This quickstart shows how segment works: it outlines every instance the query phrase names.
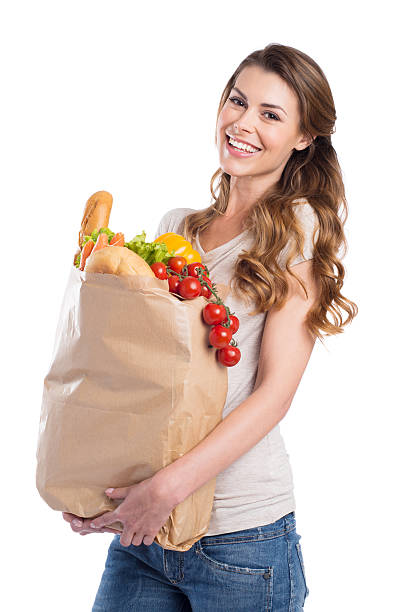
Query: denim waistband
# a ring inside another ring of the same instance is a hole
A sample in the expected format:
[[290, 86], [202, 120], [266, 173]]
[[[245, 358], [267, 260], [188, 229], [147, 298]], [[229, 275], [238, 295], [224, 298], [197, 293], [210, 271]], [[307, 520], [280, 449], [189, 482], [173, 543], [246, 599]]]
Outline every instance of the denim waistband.
[[279, 519], [273, 523], [264, 526], [260, 526], [256, 528], [260, 534], [270, 534], [277, 531], [284, 533], [288, 532], [296, 528], [296, 522], [295, 511], [292, 511]]
[[282, 535], [296, 529], [296, 522], [295, 511], [292, 511], [274, 522], [269, 524], [232, 532], [215, 535], [203, 536], [200, 541], [206, 544], [210, 543], [210, 544], [231, 542], [240, 541], [257, 541], [263, 539], [268, 539]]

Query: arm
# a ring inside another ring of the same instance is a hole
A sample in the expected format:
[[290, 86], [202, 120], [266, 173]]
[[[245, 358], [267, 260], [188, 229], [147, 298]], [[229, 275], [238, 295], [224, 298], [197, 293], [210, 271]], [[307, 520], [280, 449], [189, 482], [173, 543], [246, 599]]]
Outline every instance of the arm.
[[296, 264], [295, 271], [307, 287], [308, 299], [297, 281], [289, 278], [289, 292], [286, 304], [278, 311], [270, 310], [266, 317], [260, 352], [256, 382], [252, 394], [221, 421], [203, 440], [187, 453], [157, 473], [157, 487], [170, 492], [178, 504], [222, 471], [253, 447], [282, 420], [289, 408], [311, 355], [314, 345], [314, 340], [305, 328], [304, 321], [307, 312], [318, 295], [318, 289], [312, 273], [312, 260]]

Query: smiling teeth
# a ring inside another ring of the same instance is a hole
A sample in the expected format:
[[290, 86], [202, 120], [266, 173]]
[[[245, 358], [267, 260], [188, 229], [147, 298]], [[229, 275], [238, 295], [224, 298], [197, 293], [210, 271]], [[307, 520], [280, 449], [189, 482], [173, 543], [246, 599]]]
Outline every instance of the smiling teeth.
[[235, 147], [239, 149], [245, 150], [253, 153], [258, 151], [261, 149], [255, 148], [252, 147], [252, 146], [245, 144], [239, 142], [234, 140], [230, 137], [229, 140], [230, 143]]

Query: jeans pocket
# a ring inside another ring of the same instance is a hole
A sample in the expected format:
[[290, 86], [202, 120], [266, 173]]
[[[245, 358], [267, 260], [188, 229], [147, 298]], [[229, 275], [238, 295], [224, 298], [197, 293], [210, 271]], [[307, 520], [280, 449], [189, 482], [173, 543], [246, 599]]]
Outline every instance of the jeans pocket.
[[305, 595], [305, 599], [306, 599], [309, 593], [309, 589], [308, 589], [306, 577], [305, 573], [303, 557], [302, 550], [300, 542], [296, 542], [296, 548], [299, 559], [302, 572], [306, 590]]
[[234, 572], [240, 574], [255, 575], [268, 574], [271, 568], [267, 565], [261, 563], [261, 558], [252, 553], [252, 548], [256, 546], [256, 542], [250, 543], [246, 542], [230, 542], [222, 544], [202, 544], [196, 548], [196, 554], [204, 561], [209, 564], [215, 569], [225, 571]]
[[274, 585], [274, 568], [271, 561], [272, 555], [267, 554], [267, 546], [269, 541], [258, 542], [257, 539], [249, 539], [244, 536], [240, 539], [223, 541], [206, 540], [198, 542], [195, 551], [199, 564], [199, 581], [205, 585], [204, 610], [232, 610], [236, 611], [255, 610], [268, 611], [272, 610], [272, 601]]

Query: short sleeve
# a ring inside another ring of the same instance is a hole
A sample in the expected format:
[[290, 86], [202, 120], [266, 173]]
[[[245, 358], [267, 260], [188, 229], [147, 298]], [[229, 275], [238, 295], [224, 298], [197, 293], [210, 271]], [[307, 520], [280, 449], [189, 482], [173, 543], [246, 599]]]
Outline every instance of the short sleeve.
[[[319, 231], [318, 224], [318, 218], [312, 206], [308, 202], [294, 207], [296, 217], [299, 222], [304, 235], [303, 255], [299, 254], [292, 260], [291, 267], [304, 261], [312, 259], [314, 249], [314, 245], [317, 240]], [[286, 268], [286, 262], [288, 253], [292, 239], [291, 239], [280, 254], [279, 258], [282, 268]]]
[[154, 239], [155, 240], [161, 235], [170, 231], [169, 229], [169, 225], [171, 217], [173, 213], [173, 210], [169, 210], [164, 214], [159, 223], [158, 226], [157, 230], [155, 234]]
[[174, 208], [165, 213], [159, 222], [157, 230], [155, 234], [154, 240], [164, 233], [172, 232], [177, 233], [186, 215], [197, 210], [188, 208]]

